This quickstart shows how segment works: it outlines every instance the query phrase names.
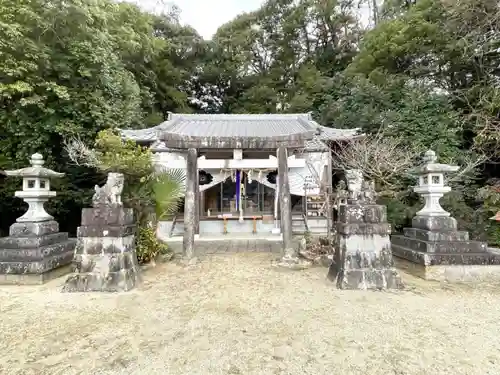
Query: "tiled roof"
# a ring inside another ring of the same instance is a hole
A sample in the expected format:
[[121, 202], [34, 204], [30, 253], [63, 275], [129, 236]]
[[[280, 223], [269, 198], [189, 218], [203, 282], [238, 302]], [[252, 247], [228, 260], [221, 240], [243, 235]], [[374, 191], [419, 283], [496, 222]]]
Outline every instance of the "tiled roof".
[[198, 137], [264, 137], [285, 136], [303, 133], [314, 130], [309, 115], [305, 114], [265, 115], [232, 114], [232, 115], [223, 114], [219, 115], [195, 115], [173, 114], [170, 120], [171, 126], [166, 130], [168, 133]]
[[328, 150], [328, 147], [324, 142], [317, 138], [315, 138], [311, 140], [305, 142], [305, 150], [312, 151], [317, 151]]
[[316, 125], [321, 129], [321, 133], [318, 138], [325, 141], [330, 141], [350, 139], [355, 138], [361, 135], [360, 129], [343, 129], [331, 128], [319, 125]]
[[140, 142], [153, 142], [158, 140], [158, 131], [162, 129], [163, 125], [169, 125], [165, 122], [155, 127], [144, 129], [119, 129], [121, 134], [123, 138], [132, 140]]
[[[316, 123], [309, 114], [171, 114], [168, 120], [153, 128], [133, 130], [121, 130], [121, 134], [125, 138], [141, 142], [153, 142], [159, 140], [159, 134], [164, 132], [174, 135], [197, 137], [264, 137], [285, 136], [310, 132], [320, 128], [321, 132], [318, 138], [322, 141], [348, 139], [353, 137], [357, 134], [357, 129], [337, 129], [325, 127]], [[318, 140], [312, 140], [307, 142], [312, 146]]]

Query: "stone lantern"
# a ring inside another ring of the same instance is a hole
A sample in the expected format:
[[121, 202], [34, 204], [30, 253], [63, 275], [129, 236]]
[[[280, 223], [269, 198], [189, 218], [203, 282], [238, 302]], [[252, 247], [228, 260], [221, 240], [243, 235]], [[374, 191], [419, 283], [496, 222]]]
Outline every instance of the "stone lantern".
[[451, 188], [444, 185], [444, 173], [457, 172], [460, 167], [436, 163], [437, 159], [435, 152], [429, 149], [423, 156], [424, 165], [414, 170], [414, 173], [419, 176], [419, 185], [414, 187], [414, 191], [422, 196], [425, 201], [425, 205], [420, 211], [416, 213], [417, 216], [448, 217], [451, 215], [442, 208], [439, 202], [443, 195], [451, 191]]
[[490, 280], [495, 274], [499, 274], [500, 256], [489, 252], [487, 244], [479, 241], [470, 240], [468, 231], [458, 230], [457, 221], [439, 205], [439, 199], [452, 189], [444, 184], [444, 174], [450, 172], [456, 172], [460, 167], [436, 163], [436, 154], [430, 150], [425, 153], [423, 165], [412, 171], [419, 175], [419, 185], [414, 188], [415, 192], [423, 196], [425, 205], [412, 220], [412, 228], [403, 228], [403, 235], [398, 234], [391, 236], [391, 244], [393, 255], [398, 258], [398, 264], [416, 276], [429, 280], [444, 281], [475, 281], [484, 278]]
[[29, 222], [40, 222], [53, 220], [53, 217], [46, 212], [44, 208], [44, 203], [52, 197], [56, 196], [56, 192], [50, 190], [50, 178], [59, 178], [64, 176], [64, 173], [59, 173], [43, 167], [44, 163], [43, 156], [37, 153], [32, 155], [30, 161], [31, 167], [24, 168], [16, 170], [5, 171], [6, 176], [19, 177], [23, 177], [22, 191], [16, 191], [15, 196], [24, 200], [29, 206], [27, 212], [16, 220], [18, 223]]
[[73, 258], [76, 241], [68, 237], [68, 233], [59, 231], [59, 226], [52, 216], [45, 211], [44, 204], [50, 198], [55, 196], [56, 192], [50, 190], [50, 178], [64, 176], [64, 173], [58, 173], [43, 167], [44, 161], [41, 154], [33, 154], [30, 160], [31, 167], [15, 170], [5, 171], [6, 176], [19, 177], [23, 179], [23, 190], [15, 192], [15, 196], [24, 200], [29, 206], [27, 212], [11, 225], [9, 231], [9, 236], [0, 238], [0, 284], [38, 284], [70, 272], [70, 264]]

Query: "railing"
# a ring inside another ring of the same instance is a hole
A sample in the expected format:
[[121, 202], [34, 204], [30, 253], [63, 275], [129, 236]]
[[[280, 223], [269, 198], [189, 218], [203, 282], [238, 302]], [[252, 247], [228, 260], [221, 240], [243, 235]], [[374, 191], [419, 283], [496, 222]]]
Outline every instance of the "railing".
[[307, 220], [307, 216], [304, 212], [302, 215], [304, 222], [304, 224], [306, 232], [309, 232], [308, 222]]

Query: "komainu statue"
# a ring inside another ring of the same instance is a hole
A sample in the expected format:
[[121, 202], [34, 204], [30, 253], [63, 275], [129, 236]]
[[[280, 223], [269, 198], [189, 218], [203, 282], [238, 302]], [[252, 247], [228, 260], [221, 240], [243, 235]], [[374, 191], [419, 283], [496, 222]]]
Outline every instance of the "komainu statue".
[[376, 190], [375, 189], [375, 185], [374, 181], [363, 181], [362, 188], [363, 197], [364, 203], [369, 204], [376, 204], [377, 194]]
[[347, 186], [349, 194], [349, 199], [353, 201], [363, 200], [362, 186], [363, 188], [363, 176], [361, 170], [346, 170], [345, 175], [347, 182]]
[[95, 192], [92, 198], [92, 203], [94, 207], [102, 205], [122, 205], [122, 201], [121, 196], [123, 190], [124, 184], [124, 175], [121, 173], [113, 173], [108, 173], [106, 184], [101, 187], [97, 185], [95, 187]]

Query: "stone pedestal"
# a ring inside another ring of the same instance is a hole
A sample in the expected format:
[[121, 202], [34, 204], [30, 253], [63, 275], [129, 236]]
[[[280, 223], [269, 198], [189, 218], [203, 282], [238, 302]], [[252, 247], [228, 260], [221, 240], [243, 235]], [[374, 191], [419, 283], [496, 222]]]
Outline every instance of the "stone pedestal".
[[334, 260], [329, 269], [328, 277], [331, 281], [335, 281], [338, 289], [398, 289], [403, 287], [400, 277], [393, 265], [390, 238], [390, 226], [387, 222], [386, 206], [371, 204], [363, 204], [359, 202], [352, 201], [348, 204], [339, 207], [339, 219], [337, 225], [337, 244]]
[[412, 221], [412, 228], [404, 228], [404, 235], [398, 235], [392, 236], [392, 248], [398, 267], [404, 268], [410, 273], [428, 280], [449, 281], [471, 281], [485, 276], [489, 278], [493, 272], [500, 276], [500, 255], [488, 251], [487, 244], [482, 242], [469, 240], [469, 232], [457, 230], [457, 223], [454, 218], [441, 216], [434, 217], [430, 216], [416, 216]]
[[74, 255], [73, 264], [75, 273], [68, 278], [63, 288], [63, 292], [87, 292], [91, 291], [106, 292], [116, 292], [132, 290], [141, 280], [140, 270], [135, 250], [134, 235], [135, 227], [134, 223], [133, 210], [117, 205], [113, 206], [103, 205], [92, 208], [85, 208], [82, 212], [82, 225], [78, 228], [77, 237], [77, 244]]
[[68, 234], [59, 232], [59, 225], [55, 220], [35, 222], [16, 222], [10, 227], [9, 236], [0, 239], [0, 284], [40, 284], [57, 277], [67, 274], [70, 270], [69, 266], [72, 260], [76, 240], [68, 238]]

